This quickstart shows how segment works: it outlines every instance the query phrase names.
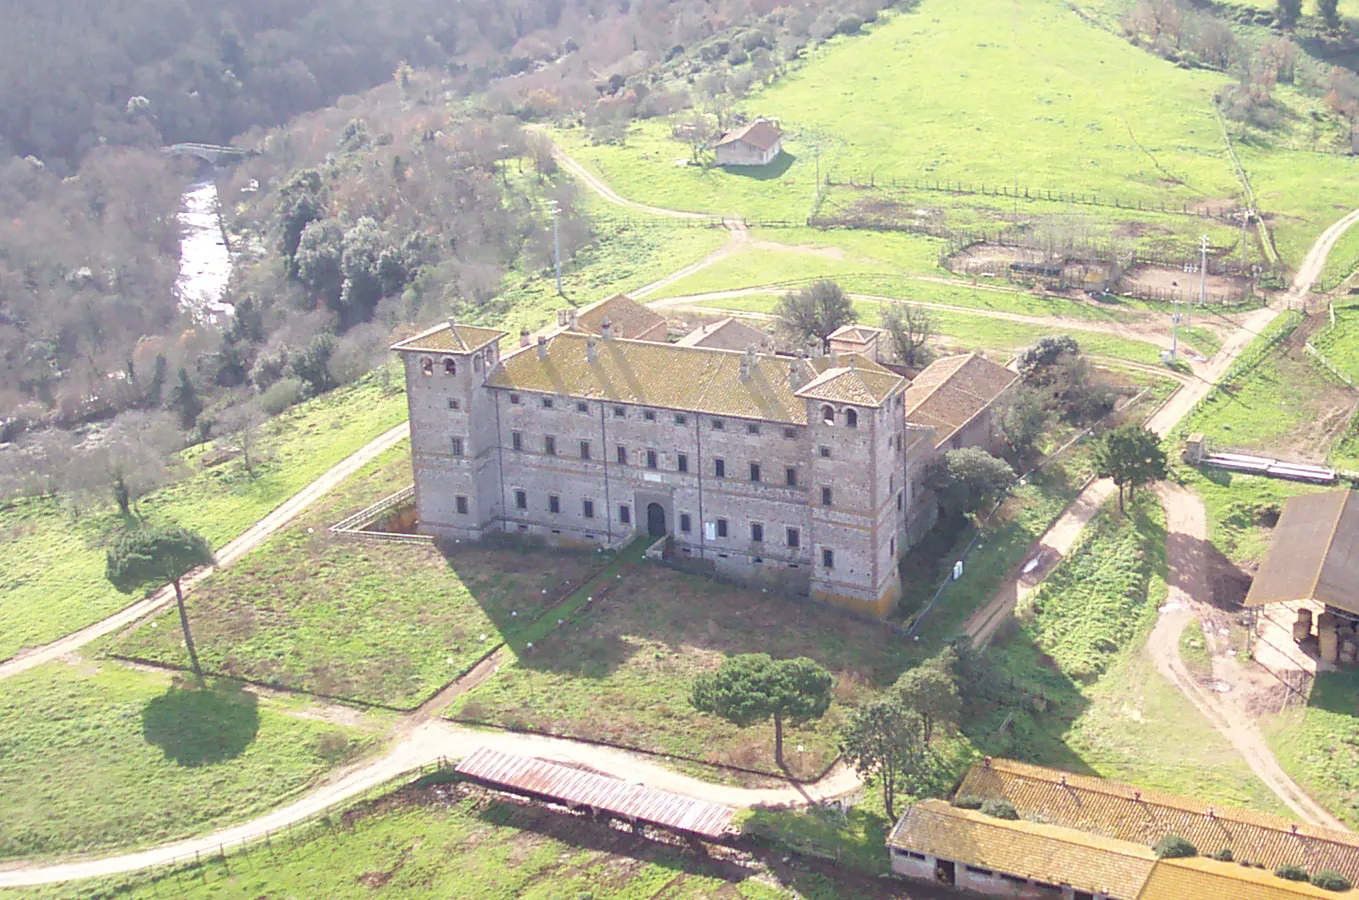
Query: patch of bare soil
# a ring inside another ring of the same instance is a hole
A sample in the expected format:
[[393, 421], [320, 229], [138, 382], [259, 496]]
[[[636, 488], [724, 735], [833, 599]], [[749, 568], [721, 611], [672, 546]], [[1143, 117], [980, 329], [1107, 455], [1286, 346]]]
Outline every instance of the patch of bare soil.
[[[1198, 273], [1189, 273], [1177, 268], [1146, 265], [1141, 265], [1128, 270], [1124, 277], [1124, 287], [1132, 291], [1157, 292], [1171, 299], [1177, 298], [1184, 301], [1198, 300], [1200, 292], [1200, 277]], [[1249, 279], [1211, 274], [1207, 278], [1207, 292], [1209, 301], [1240, 297], [1249, 287]]]

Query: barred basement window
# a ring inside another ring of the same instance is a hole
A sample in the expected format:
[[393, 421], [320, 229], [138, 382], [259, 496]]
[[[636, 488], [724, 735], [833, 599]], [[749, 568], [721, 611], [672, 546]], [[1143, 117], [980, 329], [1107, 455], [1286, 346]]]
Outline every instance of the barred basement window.
[[576, 403], [576, 411], [580, 413], [588, 413], [588, 404], [582, 401]]
[[552, 398], [546, 397], [542, 397], [541, 402], [542, 408], [547, 409], [552, 409], [554, 406], [554, 402]]
[[683, 414], [675, 414], [674, 419], [675, 424], [679, 426], [683, 426], [687, 424], [687, 417]]
[[460, 410], [460, 402], [456, 399], [449, 399], [447, 403], [449, 410]]
[[509, 396], [510, 403], [513, 405], [519, 405], [521, 401], [520, 395], [516, 393], [511, 393]]
[[523, 451], [522, 440], [523, 436], [521, 432], [515, 431], [511, 434], [512, 440], [512, 449], [516, 451]]
[[464, 455], [464, 439], [461, 437], [453, 437], [451, 440], [451, 445], [452, 455], [460, 457]]
[[591, 445], [589, 441], [579, 441], [580, 457], [583, 460], [591, 460]]
[[754, 423], [747, 423], [746, 428], [748, 434], [755, 435], [760, 435], [760, 428], [758, 424]]
[[728, 521], [722, 517], [716, 520], [717, 537], [724, 538], [728, 536]]

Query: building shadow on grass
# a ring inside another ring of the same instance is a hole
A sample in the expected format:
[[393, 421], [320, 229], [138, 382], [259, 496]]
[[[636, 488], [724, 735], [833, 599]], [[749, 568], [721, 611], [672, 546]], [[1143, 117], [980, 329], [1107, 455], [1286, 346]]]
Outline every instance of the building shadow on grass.
[[258, 701], [254, 695], [224, 682], [208, 687], [173, 685], [164, 693], [148, 702], [142, 712], [143, 734], [146, 740], [162, 750], [166, 759], [184, 767], [199, 767], [223, 762], [240, 756], [255, 740], [259, 727]]
[[782, 177], [798, 158], [785, 150], [780, 152], [779, 156], [766, 165], [736, 166], [722, 167], [721, 171], [728, 174], [759, 181], [773, 180]]

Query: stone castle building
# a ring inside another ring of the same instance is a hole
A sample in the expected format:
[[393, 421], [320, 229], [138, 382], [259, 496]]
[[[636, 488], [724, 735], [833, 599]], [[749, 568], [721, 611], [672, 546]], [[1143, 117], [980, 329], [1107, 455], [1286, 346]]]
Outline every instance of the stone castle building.
[[893, 607], [900, 591], [897, 557], [934, 523], [935, 501], [920, 485], [926, 465], [951, 446], [996, 446], [993, 402], [1018, 379], [1015, 373], [975, 355], [945, 358], [911, 380], [861, 353], [832, 353], [819, 359], [666, 342], [662, 316], [622, 296], [580, 311], [563, 311], [557, 328], [534, 342], [522, 331], [519, 346], [502, 351], [503, 331], [448, 322], [393, 346], [405, 363], [417, 510], [422, 532], [473, 541], [490, 532], [530, 533], [558, 543], [617, 545], [638, 535], [673, 538], [668, 552], [728, 575], [808, 593], [813, 597], [881, 616]]

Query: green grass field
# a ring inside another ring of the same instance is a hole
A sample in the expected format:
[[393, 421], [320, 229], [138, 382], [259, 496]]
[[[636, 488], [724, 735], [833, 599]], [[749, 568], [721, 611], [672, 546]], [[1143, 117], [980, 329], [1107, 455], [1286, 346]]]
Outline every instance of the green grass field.
[[26, 900], [67, 900], [114, 896], [135, 899], [172, 896], [186, 900], [257, 900], [266, 896], [344, 900], [379, 896], [456, 898], [462, 900], [793, 900], [876, 900], [899, 895], [867, 878], [812, 870], [804, 862], [788, 865], [784, 851], [757, 851], [746, 869], [696, 854], [681, 846], [635, 837], [579, 817], [521, 805], [456, 786], [410, 787], [346, 814], [334, 827], [313, 832], [296, 842], [276, 841], [273, 845], [175, 874], [160, 874], [154, 882], [143, 876], [76, 886], [15, 891], [12, 896]]
[[1353, 672], [1328, 672], [1319, 674], [1313, 687], [1309, 705], [1304, 709], [1291, 709], [1277, 716], [1265, 726], [1265, 735], [1283, 767], [1314, 797], [1352, 827], [1359, 826], [1359, 706], [1355, 699], [1359, 681]]
[[[397, 708], [412, 708], [464, 671], [507, 636], [517, 634], [564, 593], [603, 567], [606, 561], [599, 553], [556, 551], [535, 546], [453, 545], [446, 556], [433, 546], [361, 542], [329, 534], [327, 526], [410, 483], [409, 448], [404, 444], [360, 471], [339, 490], [231, 568], [214, 574], [189, 595], [188, 606], [200, 659], [208, 672]], [[108, 644], [114, 653], [187, 668], [188, 662], [173, 609]]]
[[1180, 464], [1173, 467], [1173, 477], [1199, 494], [1206, 508], [1210, 540], [1219, 551], [1234, 562], [1247, 562], [1259, 560], [1267, 546], [1271, 530], [1287, 499], [1298, 494], [1312, 492], [1320, 489], [1296, 482], [1206, 468], [1201, 470]]
[[[264, 460], [252, 478], [237, 459], [206, 468], [199, 463], [214, 449], [210, 443], [183, 452], [182, 478], [142, 499], [139, 506], [149, 521], [173, 522], [201, 531], [216, 548], [234, 538], [291, 495], [375, 437], [406, 419], [406, 402], [399, 377], [385, 379], [380, 372], [287, 411], [263, 427], [260, 442]], [[75, 522], [61, 505], [45, 500], [30, 500], [0, 506], [0, 658], [9, 657], [25, 647], [50, 641], [98, 620], [138, 598], [119, 594], [104, 579], [104, 541], [122, 523], [110, 504], [85, 511]]]
[[836, 674], [835, 704], [824, 719], [785, 732], [786, 759], [794, 774], [814, 777], [833, 760], [844, 710], [889, 683], [906, 667], [911, 648], [885, 628], [754, 588], [733, 587], [650, 563], [623, 572], [620, 581], [594, 595], [594, 600], [563, 629], [528, 648], [518, 648], [515, 661], [494, 678], [460, 698], [449, 714], [452, 718], [531, 728], [557, 734], [608, 740], [651, 751], [677, 754], [704, 761], [773, 771], [773, 725], [767, 724], [742, 729], [691, 708], [689, 698], [695, 677], [736, 653], [767, 652], [778, 658], [808, 655]]
[[1281, 804], [1251, 772], [1235, 751], [1154, 668], [1140, 651], [1166, 593], [1165, 531], [1159, 503], [1147, 495], [1130, 507], [1128, 517], [1119, 516], [1113, 503], [1083, 536], [1081, 542], [1018, 615], [1018, 623], [990, 653], [994, 662], [1028, 692], [1045, 698], [1041, 707], [1015, 709], [1012, 735], [995, 738], [988, 733], [995, 723], [984, 720], [973, 727], [982, 749], [1052, 766], [1272, 812], [1281, 811]]
[[375, 746], [365, 731], [296, 718], [281, 705], [221, 686], [209, 691], [177, 689], [168, 678], [107, 665], [51, 663], [0, 683], [0, 749], [5, 763], [0, 768], [0, 861], [154, 844], [256, 816], [304, 790], [329, 769]]

